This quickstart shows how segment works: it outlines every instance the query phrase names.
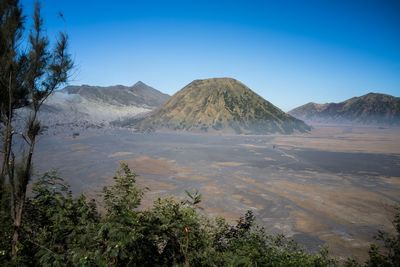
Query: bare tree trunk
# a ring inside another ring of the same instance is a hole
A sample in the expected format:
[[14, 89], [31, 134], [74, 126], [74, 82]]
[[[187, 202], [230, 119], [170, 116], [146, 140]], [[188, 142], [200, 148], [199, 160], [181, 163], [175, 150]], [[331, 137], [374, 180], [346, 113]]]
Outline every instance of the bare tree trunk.
[[10, 158], [12, 151], [11, 149], [12, 145], [13, 138], [12, 125], [13, 111], [12, 106], [12, 99], [13, 101], [12, 94], [11, 74], [10, 72], [9, 83], [9, 88], [8, 92], [9, 97], [7, 115], [4, 115], [8, 118], [5, 120], [6, 126], [4, 132], [4, 142], [3, 147], [4, 151], [4, 155], [0, 177], [0, 192], [5, 192], [3, 191], [5, 184], [6, 180], [5, 182], [6, 175], [9, 171]]
[[11, 133], [9, 127], [8, 122], [7, 120], [6, 126], [4, 130], [4, 136], [3, 151], [3, 155], [4, 153], [2, 164], [0, 176], [0, 192], [3, 193], [3, 190], [5, 186], [7, 169], [7, 165], [9, 161], [10, 153], [10, 147], [9, 143], [13, 141], [12, 140], [10, 134]]
[[37, 121], [36, 121], [38, 110], [34, 107], [33, 115], [27, 123], [27, 131], [33, 134], [28, 134], [29, 142], [29, 149], [26, 158], [23, 162], [23, 172], [17, 177], [18, 183], [15, 182], [13, 177], [12, 190], [13, 191], [12, 198], [12, 210], [13, 226], [12, 251], [12, 256], [15, 261], [18, 251], [19, 234], [21, 225], [22, 215], [24, 203], [25, 202], [27, 186], [30, 180], [32, 172], [32, 163], [34, 150], [36, 142], [36, 138], [40, 131], [33, 131], [32, 129], [36, 127]]

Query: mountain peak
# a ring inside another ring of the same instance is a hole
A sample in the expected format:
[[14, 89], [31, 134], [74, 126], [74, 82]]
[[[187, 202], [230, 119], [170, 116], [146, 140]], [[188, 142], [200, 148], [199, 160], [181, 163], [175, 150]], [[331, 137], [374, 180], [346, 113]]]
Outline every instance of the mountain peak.
[[135, 87], [136, 86], [148, 86], [148, 85], [141, 81], [136, 82], [133, 86]]
[[188, 84], [187, 86], [194, 85], [206, 85], [209, 87], [215, 87], [215, 89], [229, 89], [230, 87], [234, 87], [231, 85], [238, 84], [244, 86], [242, 83], [237, 80], [233, 78], [227, 77], [215, 77], [217, 78], [213, 78], [199, 79], [195, 80]]
[[211, 78], [197, 79], [191, 82], [239, 82], [239, 81], [233, 78], [229, 77], [213, 77]]
[[150, 108], [154, 108], [159, 106], [167, 100], [169, 96], [139, 81], [133, 87], [129, 87], [121, 85], [117, 85], [104, 87], [87, 85], [77, 86], [68, 86], [61, 90], [69, 94], [77, 94], [87, 99], [88, 100], [100, 103], [104, 103], [114, 105], [129, 106], [133, 105], [134, 106]]
[[300, 119], [316, 122], [331, 123], [350, 123], [373, 124], [386, 124], [390, 125], [395, 124], [400, 124], [400, 98], [385, 94], [372, 92], [358, 97], [354, 97], [340, 103], [318, 104], [311, 105], [309, 103], [294, 109], [288, 113]]
[[139, 130], [144, 131], [156, 129], [163, 129], [193, 131], [223, 131], [241, 133], [253, 133], [258, 134], [275, 133], [291, 133], [294, 131], [304, 132], [310, 129], [304, 122], [300, 121], [285, 113], [255, 93], [245, 85], [233, 78], [212, 78], [208, 79], [195, 80], [187, 85], [173, 96], [158, 110], [149, 116], [140, 121], [136, 126]]

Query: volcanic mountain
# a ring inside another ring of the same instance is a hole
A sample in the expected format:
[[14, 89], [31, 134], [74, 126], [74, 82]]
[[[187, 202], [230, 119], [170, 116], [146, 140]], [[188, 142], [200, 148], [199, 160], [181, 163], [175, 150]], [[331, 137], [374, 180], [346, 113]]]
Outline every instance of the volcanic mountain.
[[140, 81], [129, 87], [128, 86], [118, 85], [106, 87], [84, 85], [78, 86], [67, 86], [60, 92], [71, 94], [76, 94], [92, 102], [104, 103], [119, 106], [133, 106], [147, 108], [151, 109], [159, 106], [165, 102], [169, 97], [170, 95], [164, 94]]
[[305, 132], [310, 130], [310, 127], [303, 122], [285, 113], [278, 108], [255, 93], [242, 83], [232, 78], [213, 78], [211, 79], [195, 80], [175, 94], [163, 105], [158, 109], [143, 118], [137, 120], [135, 126], [140, 131], [149, 131], [159, 129], [180, 130], [200, 132], [217, 131], [251, 134], [282, 133], [287, 134], [295, 132]]
[[[138, 82], [132, 86], [124, 86], [120, 85], [105, 87], [84, 85], [78, 86], [68, 86], [61, 90], [54, 92], [46, 101], [39, 114], [41, 121], [48, 129], [54, 133], [62, 133], [71, 131], [78, 132], [88, 128], [100, 128], [107, 127], [111, 121], [119, 120], [130, 117], [149, 112], [157, 108], [167, 100], [169, 96], [141, 82]], [[24, 108], [18, 112], [27, 112]]]
[[355, 97], [339, 103], [331, 103], [323, 104], [309, 103], [292, 110], [289, 113], [295, 117], [309, 122], [326, 123], [347, 123], [387, 125], [400, 125], [400, 98], [389, 95], [376, 93], [370, 93], [359, 97]]

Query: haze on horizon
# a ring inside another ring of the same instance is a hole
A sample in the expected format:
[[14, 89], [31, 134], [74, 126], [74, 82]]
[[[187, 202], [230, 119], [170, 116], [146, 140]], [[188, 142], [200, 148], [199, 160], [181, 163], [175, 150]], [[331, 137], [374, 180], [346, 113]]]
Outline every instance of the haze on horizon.
[[[85, 84], [106, 86], [116, 84], [131, 85], [140, 80], [168, 94], [173, 94], [194, 79], [217, 77], [232, 77], [241, 81], [263, 97], [286, 111], [308, 102], [339, 102], [351, 97], [373, 92], [400, 95], [400, 10], [400, 1], [249, 1], [79, 1], [42, 0], [42, 6], [44, 19], [49, 35], [54, 37], [59, 30], [65, 30], [70, 37], [70, 50], [77, 66], [71, 84]], [[32, 10], [33, 1], [23, 0], [22, 4], [27, 12]]]

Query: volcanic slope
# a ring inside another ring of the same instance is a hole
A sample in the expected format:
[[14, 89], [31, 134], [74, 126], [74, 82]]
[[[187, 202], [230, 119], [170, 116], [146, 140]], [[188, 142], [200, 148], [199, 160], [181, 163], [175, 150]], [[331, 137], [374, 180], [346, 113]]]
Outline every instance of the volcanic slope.
[[[49, 133], [67, 133], [71, 131], [79, 132], [88, 128], [107, 128], [111, 122], [125, 118], [129, 118], [140, 114], [147, 113], [161, 106], [169, 97], [169, 96], [141, 82], [138, 82], [132, 86], [124, 86], [120, 85], [104, 87], [84, 85], [80, 86], [68, 86], [61, 90], [54, 92], [46, 101], [39, 114], [40, 120]], [[21, 116], [30, 110], [26, 108], [22, 108], [18, 112]]]
[[281, 110], [255, 93], [241, 82], [231, 78], [210, 78], [212, 79], [195, 80], [186, 86], [174, 95], [160, 108], [151, 113], [147, 116], [136, 121], [135, 124], [136, 129], [140, 131], [148, 131], [164, 129], [189, 131], [198, 132], [212, 132], [216, 131], [221, 132], [243, 134], [261, 134], [276, 133], [289, 134], [295, 132], [307, 132], [311, 128], [302, 121], [295, 118]]
[[339, 103], [331, 103], [323, 104], [309, 103], [294, 109], [288, 113], [300, 119], [312, 122], [329, 123], [347, 123], [370, 124], [400, 125], [400, 98], [389, 95], [376, 93], [370, 93], [359, 97], [355, 97]]
[[134, 106], [152, 109], [161, 105], [169, 98], [170, 95], [164, 94], [140, 81], [129, 87], [128, 86], [118, 85], [106, 87], [84, 85], [78, 86], [67, 86], [60, 92], [71, 94], [75, 94], [80, 96], [91, 102], [103, 103], [105, 104], [119, 106]]

